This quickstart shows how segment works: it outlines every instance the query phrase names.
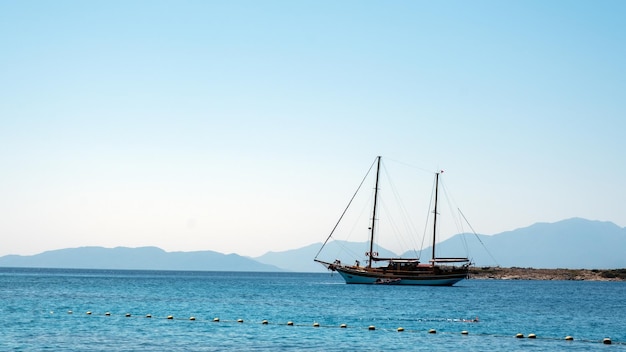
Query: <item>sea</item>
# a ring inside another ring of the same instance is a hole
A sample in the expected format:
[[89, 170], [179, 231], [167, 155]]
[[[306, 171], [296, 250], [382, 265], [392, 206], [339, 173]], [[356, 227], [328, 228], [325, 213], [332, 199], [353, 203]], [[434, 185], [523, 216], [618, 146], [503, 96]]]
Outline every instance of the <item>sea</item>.
[[227, 350], [284, 351], [553, 351], [626, 350], [626, 282], [495, 280], [469, 279], [450, 287], [396, 286], [388, 285], [347, 285], [336, 273], [286, 273], [90, 270], [0, 268], [0, 351], [222, 351]]

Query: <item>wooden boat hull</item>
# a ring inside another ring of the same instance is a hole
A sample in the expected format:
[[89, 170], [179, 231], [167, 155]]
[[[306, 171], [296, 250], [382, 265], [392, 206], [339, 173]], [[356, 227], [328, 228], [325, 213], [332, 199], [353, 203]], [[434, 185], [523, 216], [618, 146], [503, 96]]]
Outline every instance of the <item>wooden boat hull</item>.
[[384, 284], [395, 285], [412, 285], [435, 286], [451, 286], [464, 279], [467, 278], [469, 270], [467, 267], [449, 268], [442, 270], [435, 269], [397, 272], [393, 271], [385, 271], [378, 269], [356, 268], [340, 266], [334, 268], [342, 277], [347, 284], [380, 284], [382, 279]]

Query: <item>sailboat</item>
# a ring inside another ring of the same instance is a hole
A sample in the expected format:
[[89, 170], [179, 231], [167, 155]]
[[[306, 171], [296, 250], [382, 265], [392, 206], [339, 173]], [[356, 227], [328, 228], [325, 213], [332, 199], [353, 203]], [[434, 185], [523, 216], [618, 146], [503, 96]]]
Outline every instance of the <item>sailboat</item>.
[[468, 277], [471, 261], [467, 258], [445, 258], [436, 256], [437, 212], [440, 171], [435, 173], [434, 214], [432, 242], [432, 256], [428, 263], [421, 263], [419, 258], [385, 257], [380, 257], [374, 249], [377, 220], [377, 212], [381, 157], [379, 156], [375, 159], [376, 171], [372, 217], [369, 229], [369, 250], [365, 254], [368, 259], [366, 265], [362, 266], [358, 261], [353, 265], [344, 264], [338, 259], [331, 263], [318, 258], [324, 247], [333, 234], [331, 233], [314, 259], [332, 271], [340, 274], [347, 284], [369, 284], [404, 285], [451, 286]]

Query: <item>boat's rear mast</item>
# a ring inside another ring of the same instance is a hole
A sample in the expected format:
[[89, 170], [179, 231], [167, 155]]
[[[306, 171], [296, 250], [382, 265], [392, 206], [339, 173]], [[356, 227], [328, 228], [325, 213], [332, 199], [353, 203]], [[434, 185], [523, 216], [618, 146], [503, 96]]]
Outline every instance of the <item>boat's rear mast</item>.
[[435, 175], [435, 188], [434, 213], [433, 229], [432, 248], [432, 254], [430, 262], [432, 266], [435, 266], [437, 262], [448, 263], [465, 262], [465, 263], [469, 262], [469, 258], [437, 258], [435, 249], [436, 245], [437, 221], [438, 211], [437, 213], [438, 197], [438, 193], [439, 175], [444, 171], [438, 171]]
[[433, 231], [432, 250], [432, 255], [431, 257], [434, 261], [436, 257], [435, 254], [436, 237], [437, 225], [437, 218], [438, 212], [437, 214], [438, 194], [438, 187], [440, 170], [435, 175], [435, 190], [434, 211]]

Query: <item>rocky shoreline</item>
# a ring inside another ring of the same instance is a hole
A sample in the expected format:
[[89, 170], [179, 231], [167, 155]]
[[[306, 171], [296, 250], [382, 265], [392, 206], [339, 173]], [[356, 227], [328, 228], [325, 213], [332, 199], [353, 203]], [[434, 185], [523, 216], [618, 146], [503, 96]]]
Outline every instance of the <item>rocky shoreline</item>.
[[560, 280], [593, 281], [626, 281], [626, 269], [545, 269], [525, 268], [511, 267], [513, 268], [490, 267], [473, 267], [470, 271], [470, 277], [474, 279], [520, 280]]

